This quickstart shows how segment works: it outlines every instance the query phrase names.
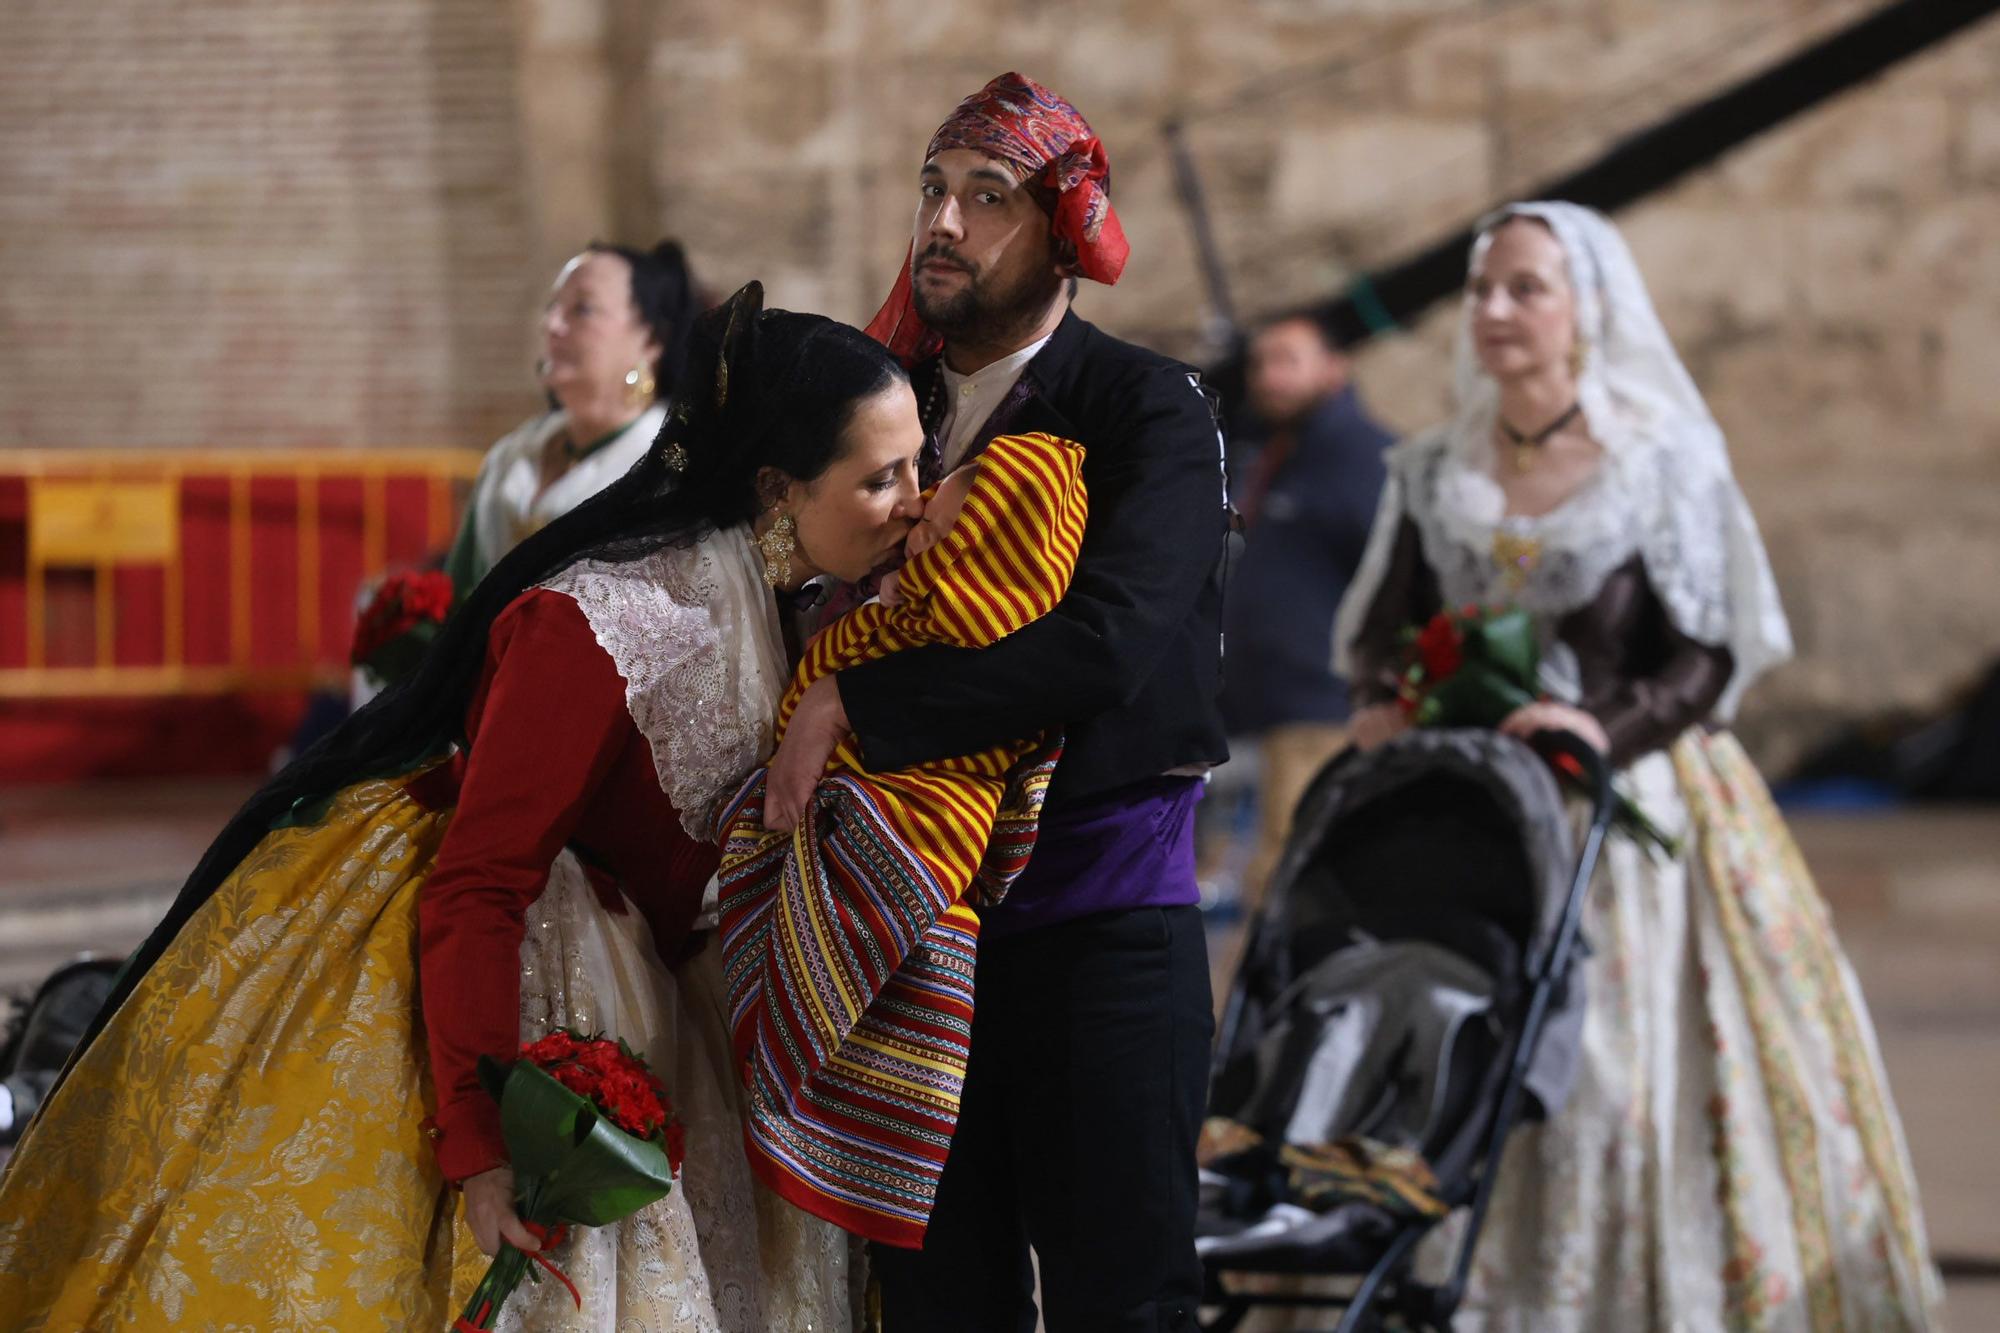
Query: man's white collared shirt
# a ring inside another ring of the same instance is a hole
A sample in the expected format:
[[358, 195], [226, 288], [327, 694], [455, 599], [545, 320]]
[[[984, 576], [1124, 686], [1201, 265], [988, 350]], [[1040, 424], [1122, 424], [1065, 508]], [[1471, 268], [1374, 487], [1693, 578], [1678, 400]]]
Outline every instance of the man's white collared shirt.
[[944, 401], [938, 433], [943, 468], [947, 473], [962, 463], [978, 432], [1017, 383], [1028, 364], [1050, 339], [1046, 337], [969, 374], [960, 374], [941, 363]]

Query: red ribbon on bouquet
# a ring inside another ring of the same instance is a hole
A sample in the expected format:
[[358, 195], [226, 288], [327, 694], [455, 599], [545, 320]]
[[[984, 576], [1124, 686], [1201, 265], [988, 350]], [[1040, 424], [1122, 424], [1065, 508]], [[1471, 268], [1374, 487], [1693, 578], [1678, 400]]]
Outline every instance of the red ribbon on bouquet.
[[[543, 1248], [525, 1256], [550, 1274], [566, 1288], [580, 1311], [582, 1305], [580, 1292], [571, 1280], [546, 1257], [546, 1251], [559, 1245], [567, 1238], [567, 1228], [560, 1223], [547, 1227], [525, 1219], [523, 1224]], [[462, 1315], [452, 1325], [452, 1333], [484, 1333], [491, 1327], [487, 1322], [495, 1312], [494, 1303], [490, 1302], [477, 1312], [478, 1324], [469, 1323]]]

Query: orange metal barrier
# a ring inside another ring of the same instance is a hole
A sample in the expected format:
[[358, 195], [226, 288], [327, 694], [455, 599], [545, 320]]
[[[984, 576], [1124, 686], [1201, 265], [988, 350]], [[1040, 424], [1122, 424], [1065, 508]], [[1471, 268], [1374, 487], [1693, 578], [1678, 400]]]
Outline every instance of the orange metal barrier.
[[[208, 694], [333, 684], [344, 679], [354, 591], [362, 581], [395, 566], [417, 562], [451, 540], [463, 495], [482, 457], [469, 449], [420, 448], [393, 450], [178, 451], [28, 450], [0, 452], [0, 699]], [[55, 651], [50, 634], [53, 583], [63, 579], [70, 594], [79, 575], [88, 575], [92, 625], [87, 661]]]

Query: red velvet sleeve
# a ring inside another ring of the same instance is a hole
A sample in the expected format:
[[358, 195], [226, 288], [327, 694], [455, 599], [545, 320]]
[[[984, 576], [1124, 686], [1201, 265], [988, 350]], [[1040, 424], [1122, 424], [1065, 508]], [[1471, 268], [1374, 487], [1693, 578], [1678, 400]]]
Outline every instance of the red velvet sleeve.
[[537, 590], [516, 602], [496, 619], [489, 640], [485, 675], [472, 707], [472, 736], [456, 809], [420, 903], [420, 972], [423, 1013], [437, 1098], [438, 1160], [446, 1178], [456, 1181], [507, 1161], [495, 1103], [477, 1082], [476, 1062], [481, 1053], [509, 1059], [519, 1050], [519, 953], [526, 909], [543, 891], [549, 870], [632, 732], [621, 679], [574, 601], [559, 594]]

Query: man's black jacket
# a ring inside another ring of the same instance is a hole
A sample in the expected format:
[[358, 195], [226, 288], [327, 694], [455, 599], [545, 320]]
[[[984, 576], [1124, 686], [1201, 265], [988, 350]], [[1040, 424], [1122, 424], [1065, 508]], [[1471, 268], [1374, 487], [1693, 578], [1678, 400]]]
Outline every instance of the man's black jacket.
[[[879, 772], [972, 752], [1060, 725], [1068, 737], [1050, 797], [1066, 804], [1187, 765], [1221, 762], [1227, 754], [1219, 711], [1221, 567], [1228, 527], [1220, 436], [1208, 398], [1190, 368], [1109, 336], [1069, 312], [975, 441], [975, 450], [996, 435], [1043, 431], [1084, 445], [1089, 514], [1082, 551], [1067, 596], [1051, 613], [985, 650], [933, 644], [840, 672], [841, 699], [869, 767]], [[918, 367], [913, 377], [922, 402], [938, 371], [935, 364]]]

